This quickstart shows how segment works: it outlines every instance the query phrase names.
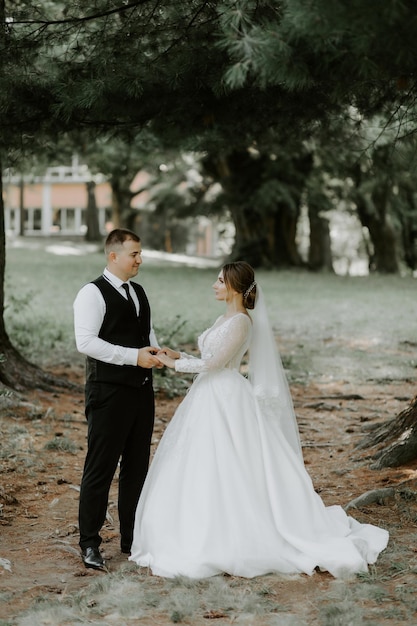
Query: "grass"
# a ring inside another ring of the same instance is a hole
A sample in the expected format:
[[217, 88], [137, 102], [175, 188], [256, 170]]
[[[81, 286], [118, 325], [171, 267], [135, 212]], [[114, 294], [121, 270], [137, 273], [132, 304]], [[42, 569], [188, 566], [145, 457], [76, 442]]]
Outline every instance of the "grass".
[[[167, 624], [178, 623], [195, 624], [197, 620], [221, 619], [220, 624], [226, 623], [284, 625], [302, 626], [303, 622], [294, 616], [286, 614], [286, 608], [280, 603], [275, 590], [265, 588], [265, 581], [252, 581], [250, 585], [243, 579], [231, 579], [220, 577], [199, 581], [179, 578], [171, 580], [150, 579], [129, 564], [114, 574], [110, 574], [87, 586], [83, 591], [52, 606], [49, 599], [40, 598], [37, 606], [17, 621], [18, 626], [35, 626], [39, 624], [51, 624], [63, 626], [76, 623], [106, 624], [110, 623], [125, 624], [144, 623]], [[147, 621], [152, 614], [154, 617], [151, 622]]]
[[67, 437], [63, 436], [56, 436], [46, 443], [44, 447], [47, 450], [57, 450], [74, 454], [78, 452], [79, 448], [76, 444]]
[[[285, 585], [293, 583], [296, 577], [265, 576], [251, 581], [220, 576], [200, 581], [182, 578], [166, 580], [150, 576], [128, 563], [116, 572], [99, 578], [84, 587], [82, 591], [72, 595], [67, 595], [55, 601], [46, 596], [40, 596], [31, 609], [9, 623], [18, 626], [39, 626], [47, 624], [55, 626], [71, 626], [75, 624], [117, 625], [150, 624], [165, 626], [175, 623], [198, 625], [212, 620], [219, 625], [232, 624], [244, 624], [250, 626], [305, 626], [313, 623], [322, 626], [380, 626], [384, 624], [412, 623], [412, 612], [416, 609], [412, 594], [400, 589], [391, 596], [377, 584], [368, 584], [356, 580], [349, 582], [339, 580], [331, 581], [325, 593], [318, 585], [313, 592], [311, 585], [306, 593], [304, 608], [296, 613], [286, 602]], [[398, 600], [395, 610], [390, 605], [394, 600]], [[311, 621], [314, 614], [318, 617]]]
[[[258, 271], [257, 279], [264, 289], [271, 321], [276, 331], [284, 362], [288, 369], [290, 378], [302, 380], [312, 376], [369, 377], [375, 380], [398, 379], [414, 376], [417, 363], [415, 352], [416, 338], [416, 280], [411, 277], [343, 277], [325, 274], [313, 274], [301, 271]], [[83, 362], [83, 357], [77, 353], [73, 336], [72, 303], [80, 287], [101, 273], [105, 264], [104, 253], [61, 245], [61, 251], [72, 250], [80, 254], [57, 254], [58, 246], [48, 249], [47, 242], [31, 243], [25, 247], [8, 247], [6, 256], [5, 309], [6, 328], [14, 343], [29, 360], [44, 366], [53, 365], [58, 362]], [[153, 323], [160, 343], [174, 347], [195, 344], [197, 335], [223, 312], [223, 307], [214, 299], [211, 287], [217, 275], [218, 269], [198, 269], [147, 259], [145, 250], [143, 263], [138, 278], [145, 288], [152, 306]], [[388, 355], [382, 364], [375, 354], [383, 349]], [[354, 350], [355, 366], [352, 370], [352, 359], [345, 357]]]

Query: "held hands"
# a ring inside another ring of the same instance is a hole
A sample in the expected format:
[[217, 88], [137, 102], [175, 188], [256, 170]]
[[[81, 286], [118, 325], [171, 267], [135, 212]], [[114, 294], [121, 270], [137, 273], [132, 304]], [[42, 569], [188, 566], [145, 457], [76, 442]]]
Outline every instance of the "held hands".
[[141, 367], [151, 369], [149, 368], [155, 367], [160, 369], [164, 366], [174, 368], [176, 359], [180, 358], [180, 353], [167, 347], [161, 349], [151, 346], [146, 346], [138, 350], [137, 365]]
[[137, 365], [143, 368], [149, 369], [153, 367], [162, 368], [163, 364], [160, 360], [157, 355], [159, 349], [152, 346], [146, 346], [138, 350]]
[[180, 357], [180, 353], [169, 348], [165, 346], [159, 351], [158, 350], [157, 356], [161, 363], [166, 366], [170, 368], [175, 368], [175, 361]]

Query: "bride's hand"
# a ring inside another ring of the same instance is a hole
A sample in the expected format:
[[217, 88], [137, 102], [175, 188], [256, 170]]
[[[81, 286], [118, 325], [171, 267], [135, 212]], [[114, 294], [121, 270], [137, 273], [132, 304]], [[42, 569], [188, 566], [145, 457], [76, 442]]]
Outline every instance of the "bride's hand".
[[166, 366], [170, 368], [175, 368], [175, 358], [172, 358], [168, 355], [167, 355], [165, 351], [161, 350], [156, 355], [160, 362], [164, 364]]
[[177, 351], [175, 351], [166, 346], [164, 346], [159, 350], [158, 355], [158, 356], [162, 353], [163, 353], [172, 359], [175, 359], [173, 360], [180, 358], [180, 353]]

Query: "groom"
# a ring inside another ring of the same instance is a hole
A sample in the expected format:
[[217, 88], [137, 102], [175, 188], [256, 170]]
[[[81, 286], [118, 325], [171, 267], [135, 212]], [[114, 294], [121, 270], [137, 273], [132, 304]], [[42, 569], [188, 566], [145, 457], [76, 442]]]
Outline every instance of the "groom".
[[74, 324], [77, 349], [86, 356], [85, 412], [88, 425], [88, 446], [81, 484], [79, 506], [79, 528], [82, 559], [87, 568], [105, 569], [105, 562], [99, 549], [102, 540], [99, 533], [105, 521], [110, 487], [119, 462], [118, 506], [122, 553], [130, 553], [136, 508], [148, 468], [154, 419], [154, 395], [152, 383], [152, 367], [162, 367], [156, 355], [158, 344], [152, 328], [150, 306], [143, 288], [129, 279], [136, 276], [142, 262], [140, 237], [126, 229], [114, 229], [108, 236], [105, 243], [107, 265], [100, 277], [81, 288], [74, 302]]

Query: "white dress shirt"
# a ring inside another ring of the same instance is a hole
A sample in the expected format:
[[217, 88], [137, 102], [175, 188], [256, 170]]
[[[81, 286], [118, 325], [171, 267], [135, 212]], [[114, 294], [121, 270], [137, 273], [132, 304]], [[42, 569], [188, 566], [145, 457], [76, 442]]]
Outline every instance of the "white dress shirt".
[[[73, 305], [74, 313], [74, 324], [76, 344], [78, 351], [97, 360], [117, 365], [137, 365], [138, 353], [139, 349], [121, 346], [112, 344], [98, 337], [103, 322], [106, 310], [106, 305], [102, 294], [98, 287], [92, 283], [88, 283], [81, 288], [77, 295]], [[102, 272], [105, 279], [127, 299], [127, 295], [122, 286], [124, 282], [106, 269]], [[129, 291], [139, 313], [139, 302], [135, 290], [129, 285]], [[151, 325], [150, 338], [150, 345], [159, 348], [154, 331]]]

